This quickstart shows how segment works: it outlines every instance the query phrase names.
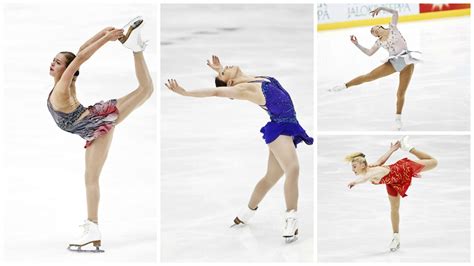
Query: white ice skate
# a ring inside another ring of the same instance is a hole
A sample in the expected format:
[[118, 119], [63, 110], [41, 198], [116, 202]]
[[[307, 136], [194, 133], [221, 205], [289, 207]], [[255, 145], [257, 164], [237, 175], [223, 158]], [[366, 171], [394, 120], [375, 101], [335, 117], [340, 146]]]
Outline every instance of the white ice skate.
[[144, 24], [144, 21], [142, 17], [138, 16], [132, 20], [126, 25], [123, 27], [124, 31], [124, 36], [118, 40], [123, 44], [124, 48], [125, 47], [132, 50], [134, 52], [141, 52], [145, 50], [148, 41], [143, 41], [141, 37], [141, 29]]
[[[101, 234], [97, 224], [90, 221], [86, 220], [83, 225], [79, 226], [83, 228], [83, 232], [81, 236], [75, 240], [70, 242], [68, 249], [75, 252], [92, 252], [97, 253], [105, 251], [100, 249], [101, 243]], [[81, 248], [88, 245], [92, 243], [96, 250], [85, 249]]]
[[345, 84], [342, 84], [338, 85], [332, 88], [333, 89], [328, 89], [329, 92], [337, 92], [347, 89], [347, 88]]
[[393, 238], [389, 246], [390, 251], [393, 252], [397, 251], [400, 247], [400, 237], [398, 233], [394, 233], [393, 236]]
[[239, 225], [243, 225], [248, 224], [248, 223], [255, 214], [258, 207], [254, 210], [251, 209], [247, 206], [243, 208], [235, 218], [234, 220], [234, 224], [230, 226], [233, 227]]
[[395, 130], [398, 131], [402, 130], [403, 124], [401, 118], [402, 117], [397, 115], [395, 119]]
[[287, 243], [291, 243], [297, 240], [298, 236], [298, 231], [297, 214], [295, 210], [291, 210], [285, 213], [285, 226], [283, 232], [283, 237], [285, 238], [285, 242]]
[[415, 147], [409, 143], [409, 136], [405, 136], [400, 139], [400, 141], [401, 149], [405, 151], [410, 151]]

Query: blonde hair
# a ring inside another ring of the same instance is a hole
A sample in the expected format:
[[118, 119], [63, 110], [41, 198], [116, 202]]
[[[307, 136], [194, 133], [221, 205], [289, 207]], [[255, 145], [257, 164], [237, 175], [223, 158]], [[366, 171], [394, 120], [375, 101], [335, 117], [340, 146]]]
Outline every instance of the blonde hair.
[[359, 152], [355, 152], [355, 153], [350, 154], [345, 157], [345, 161], [349, 163], [351, 163], [355, 161], [360, 163], [364, 163], [367, 164], [367, 162], [363, 153]]

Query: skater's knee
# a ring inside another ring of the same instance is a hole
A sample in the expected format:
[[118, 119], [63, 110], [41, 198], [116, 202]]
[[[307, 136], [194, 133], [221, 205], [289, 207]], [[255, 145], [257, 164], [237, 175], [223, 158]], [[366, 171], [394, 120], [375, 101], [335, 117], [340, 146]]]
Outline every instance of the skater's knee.
[[433, 168], [437, 167], [438, 163], [438, 160], [434, 158], [432, 159], [431, 160], [432, 168]]
[[291, 163], [291, 164], [287, 166], [285, 170], [286, 178], [295, 179], [297, 180], [299, 175], [299, 172], [300, 168], [298, 163], [296, 161], [295, 163]]
[[86, 173], [85, 180], [86, 189], [87, 188], [94, 188], [99, 186], [99, 175], [94, 173]]

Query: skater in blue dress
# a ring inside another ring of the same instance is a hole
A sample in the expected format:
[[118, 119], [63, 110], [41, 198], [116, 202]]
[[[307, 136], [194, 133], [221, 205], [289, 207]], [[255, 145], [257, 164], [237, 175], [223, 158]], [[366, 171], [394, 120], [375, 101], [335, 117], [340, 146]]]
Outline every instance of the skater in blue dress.
[[295, 147], [303, 141], [310, 146], [313, 142], [313, 138], [309, 137], [297, 119], [293, 103], [289, 94], [274, 77], [246, 75], [238, 66], [222, 66], [218, 57], [213, 55], [211, 62], [208, 60], [207, 65], [217, 72], [215, 80], [216, 87], [189, 91], [180, 86], [175, 79], [169, 79], [165, 85], [172, 91], [180, 95], [194, 97], [222, 97], [249, 101], [259, 106], [269, 114], [271, 120], [260, 130], [269, 149], [268, 165], [266, 174], [256, 185], [247, 206], [240, 212], [234, 220], [234, 224], [247, 224], [256, 211], [265, 195], [285, 173], [286, 177], [284, 187], [286, 206], [286, 224], [283, 235], [288, 240], [293, 238], [298, 234], [297, 217], [299, 163]]

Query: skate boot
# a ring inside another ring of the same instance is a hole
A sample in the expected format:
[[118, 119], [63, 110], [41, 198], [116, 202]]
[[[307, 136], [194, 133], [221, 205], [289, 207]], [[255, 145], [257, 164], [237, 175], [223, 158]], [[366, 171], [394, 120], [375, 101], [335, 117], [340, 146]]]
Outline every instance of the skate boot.
[[283, 237], [285, 238], [285, 242], [287, 243], [291, 243], [297, 240], [298, 236], [298, 231], [297, 214], [295, 210], [290, 210], [285, 213], [285, 224], [286, 222], [283, 232]]
[[400, 247], [400, 238], [399, 233], [394, 233], [393, 236], [393, 238], [389, 246], [390, 251], [393, 252], [397, 251]]
[[402, 150], [410, 152], [414, 147], [409, 142], [409, 136], [405, 136], [401, 138], [400, 141], [401, 148]]
[[401, 118], [401, 115], [396, 115], [395, 122], [395, 129], [396, 131], [400, 131], [402, 129], [403, 125]]
[[[105, 251], [100, 249], [101, 243], [101, 234], [97, 224], [90, 221], [86, 220], [83, 225], [79, 226], [83, 228], [83, 232], [81, 236], [75, 240], [70, 242], [68, 249], [75, 252], [90, 252], [97, 253]], [[85, 246], [91, 244], [91, 242], [96, 249], [95, 250], [85, 249], [81, 248]]]
[[138, 16], [132, 20], [125, 26], [123, 27], [125, 35], [118, 40], [123, 44], [124, 48], [125, 47], [132, 50], [134, 52], [141, 52], [145, 50], [148, 41], [143, 41], [141, 37], [141, 28], [144, 23], [144, 19], [143, 21], [142, 17]]
[[338, 85], [332, 88], [333, 89], [328, 89], [329, 92], [337, 92], [347, 89], [347, 88], [345, 84], [342, 84]]
[[250, 220], [255, 214], [258, 207], [253, 210], [254, 209], [250, 209], [247, 205], [245, 208], [243, 208], [235, 218], [234, 220], [234, 224], [231, 227], [242, 224], [248, 224], [248, 223]]

